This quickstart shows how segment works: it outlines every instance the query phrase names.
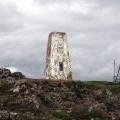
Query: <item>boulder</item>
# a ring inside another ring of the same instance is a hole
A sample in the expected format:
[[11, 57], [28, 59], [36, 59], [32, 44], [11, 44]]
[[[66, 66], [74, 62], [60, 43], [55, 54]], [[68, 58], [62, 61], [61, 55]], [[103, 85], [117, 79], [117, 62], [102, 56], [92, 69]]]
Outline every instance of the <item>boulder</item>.
[[14, 74], [13, 72], [11, 76], [16, 79], [24, 79], [26, 77], [20, 72], [14, 72]]
[[11, 73], [9, 69], [1, 68], [0, 69], [0, 78], [6, 78], [11, 77]]
[[11, 73], [12, 72], [8, 69], [4, 68], [0, 68], [0, 79], [2, 79], [6, 78], [11, 80], [12, 78], [16, 80], [17, 79], [24, 79], [25, 77], [21, 72], [17, 72]]

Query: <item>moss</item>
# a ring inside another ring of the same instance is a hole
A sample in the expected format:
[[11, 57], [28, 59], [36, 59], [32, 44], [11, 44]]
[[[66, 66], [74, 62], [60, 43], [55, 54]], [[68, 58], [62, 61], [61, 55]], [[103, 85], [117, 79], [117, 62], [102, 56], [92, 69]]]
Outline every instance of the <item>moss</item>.
[[72, 77], [72, 72], [69, 72], [67, 76], [68, 81], [69, 80], [70, 80], [74, 79]]

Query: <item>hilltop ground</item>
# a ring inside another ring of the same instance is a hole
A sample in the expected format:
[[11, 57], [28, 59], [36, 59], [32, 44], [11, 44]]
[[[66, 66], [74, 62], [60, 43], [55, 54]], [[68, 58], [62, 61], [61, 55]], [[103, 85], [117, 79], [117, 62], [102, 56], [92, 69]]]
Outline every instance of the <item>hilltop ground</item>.
[[7, 70], [4, 69], [0, 70], [0, 120], [120, 120], [120, 83], [115, 83], [92, 81], [88, 82], [74, 81], [62, 81], [42, 80], [38, 80], [28, 79], [24, 77], [25, 76], [20, 73], [16, 73], [12, 74]]

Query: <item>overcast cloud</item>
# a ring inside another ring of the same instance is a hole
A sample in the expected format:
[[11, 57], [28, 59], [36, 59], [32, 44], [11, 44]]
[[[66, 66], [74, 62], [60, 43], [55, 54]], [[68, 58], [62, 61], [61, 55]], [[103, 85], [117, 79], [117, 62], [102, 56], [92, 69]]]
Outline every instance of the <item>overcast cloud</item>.
[[112, 80], [113, 70], [113, 60], [115, 59], [120, 63], [120, 10], [120, 0], [4, 0], [0, 0], [0, 56], [0, 67], [4, 67], [9, 68], [13, 71], [17, 70], [23, 72], [26, 76], [36, 78], [43, 78], [43, 73], [45, 65], [46, 49], [47, 48], [48, 34], [53, 31], [57, 31], [66, 32], [68, 37], [68, 41], [71, 60], [74, 78], [80, 80]]

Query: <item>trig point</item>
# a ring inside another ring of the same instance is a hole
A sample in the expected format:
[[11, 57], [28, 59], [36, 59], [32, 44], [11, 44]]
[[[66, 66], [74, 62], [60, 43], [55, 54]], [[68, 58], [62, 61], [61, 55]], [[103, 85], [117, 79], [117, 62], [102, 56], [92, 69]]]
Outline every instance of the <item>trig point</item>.
[[70, 61], [69, 53], [68, 49], [67, 38], [66, 33], [62, 32], [53, 32], [49, 34], [47, 49], [46, 64], [45, 70], [44, 73], [45, 79], [58, 80], [72, 80], [72, 71]]

